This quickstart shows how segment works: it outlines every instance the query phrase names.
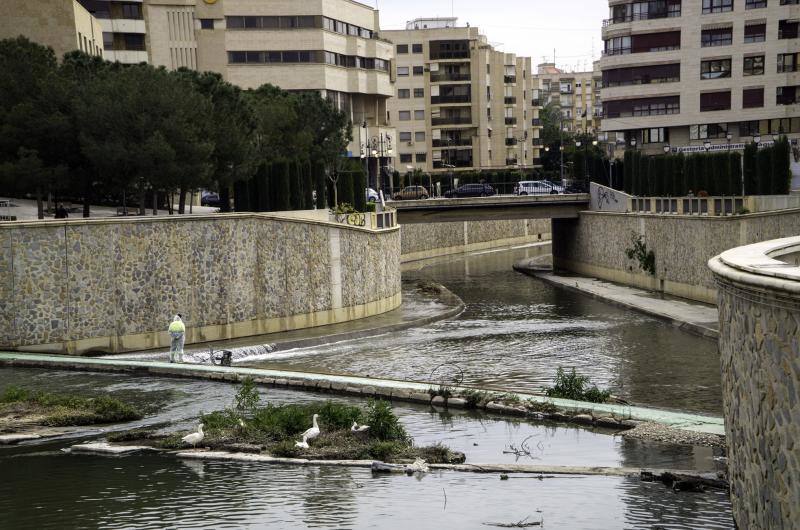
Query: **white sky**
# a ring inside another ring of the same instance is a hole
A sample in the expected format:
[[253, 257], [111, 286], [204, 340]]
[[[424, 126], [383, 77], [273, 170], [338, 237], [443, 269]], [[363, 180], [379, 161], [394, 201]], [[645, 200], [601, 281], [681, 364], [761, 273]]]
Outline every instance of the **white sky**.
[[546, 56], [548, 61], [552, 61], [555, 49], [557, 66], [570, 70], [591, 70], [591, 60], [599, 58], [602, 47], [601, 32], [602, 19], [608, 18], [608, 0], [359, 0], [381, 10], [381, 29], [404, 29], [406, 21], [416, 18], [453, 15], [459, 18], [459, 25], [477, 26], [499, 50], [509, 53], [532, 57], [535, 66]]

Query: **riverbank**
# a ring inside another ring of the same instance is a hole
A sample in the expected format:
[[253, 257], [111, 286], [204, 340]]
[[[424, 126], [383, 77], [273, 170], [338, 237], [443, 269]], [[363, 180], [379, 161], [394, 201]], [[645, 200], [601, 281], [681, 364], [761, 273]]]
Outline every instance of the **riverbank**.
[[678, 431], [682, 430], [724, 437], [724, 423], [721, 417], [692, 414], [619, 404], [581, 402], [525, 393], [510, 394], [494, 388], [465, 388], [453, 387], [449, 389], [453, 396], [483, 394], [479, 401], [472, 403], [460, 397], [445, 399], [431, 392], [437, 385], [431, 383], [252, 368], [211, 366], [96, 358], [67, 358], [56, 355], [41, 355], [18, 353], [0, 353], [0, 366], [19, 367], [37, 367], [51, 369], [127, 373], [165, 377], [178, 377], [219, 381], [238, 382], [247, 377], [253, 378], [256, 383], [269, 386], [302, 388], [307, 390], [420, 403], [456, 408], [470, 406], [483, 408], [491, 412], [544, 419], [547, 413], [549, 419], [580, 422], [610, 427], [613, 423], [621, 430], [632, 427], [624, 422], [649, 422], [662, 424]]
[[640, 288], [625, 286], [594, 278], [572, 274], [557, 274], [552, 271], [552, 267], [540, 258], [519, 260], [514, 265], [514, 270], [539, 279], [552, 285], [586, 295], [622, 308], [629, 309], [663, 320], [684, 331], [712, 340], [717, 340], [719, 336], [718, 310], [714, 306], [645, 290]]

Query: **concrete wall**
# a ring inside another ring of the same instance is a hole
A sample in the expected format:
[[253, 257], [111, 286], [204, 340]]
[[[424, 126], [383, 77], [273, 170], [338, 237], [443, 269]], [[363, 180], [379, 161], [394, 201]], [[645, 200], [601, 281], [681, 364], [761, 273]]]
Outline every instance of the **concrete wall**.
[[[800, 399], [800, 356], [797, 339], [800, 325], [800, 268], [787, 266], [787, 259], [782, 257], [776, 262], [758, 248], [781, 242], [769, 242], [726, 252], [709, 262], [719, 286], [720, 347], [724, 405], [733, 513], [739, 529], [796, 528], [800, 517]], [[794, 246], [800, 244], [800, 238], [794, 237]]]
[[167, 346], [166, 327], [173, 313], [182, 313], [187, 321], [187, 342], [192, 343], [304, 328], [361, 318], [391, 310], [400, 305], [400, 230], [371, 231], [317, 221], [262, 214], [233, 214], [225, 215], [125, 220], [107, 219], [3, 224], [0, 228], [0, 348], [78, 354], [93, 351], [119, 352]]
[[[778, 238], [800, 233], [800, 210], [795, 209], [776, 212], [727, 217], [631, 214], [596, 212], [582, 212], [578, 220], [553, 220], [553, 244], [554, 264], [556, 268], [683, 297], [713, 304], [717, 301], [715, 284], [706, 264], [710, 258], [730, 248], [768, 239]], [[652, 276], [641, 271], [637, 262], [626, 258], [625, 250], [630, 247], [633, 233], [643, 235], [648, 248], [654, 251], [656, 260], [656, 275]]]
[[550, 219], [536, 219], [534, 220], [520, 220], [438, 223], [403, 225], [401, 231], [402, 247], [402, 262], [407, 262], [434, 257], [538, 241], [550, 240], [551, 224]]

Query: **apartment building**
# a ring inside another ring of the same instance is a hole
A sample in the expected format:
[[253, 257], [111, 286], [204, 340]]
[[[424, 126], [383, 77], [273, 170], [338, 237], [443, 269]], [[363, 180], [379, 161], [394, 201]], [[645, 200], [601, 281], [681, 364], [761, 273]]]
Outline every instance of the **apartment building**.
[[151, 64], [172, 69], [183, 67], [204, 71], [219, 72], [228, 81], [245, 89], [252, 89], [269, 83], [290, 91], [317, 91], [346, 113], [353, 124], [353, 140], [348, 147], [348, 156], [363, 157], [370, 170], [370, 183], [376, 187], [378, 175], [386, 172], [391, 165], [396, 134], [388, 119], [387, 100], [394, 95], [390, 64], [393, 58], [393, 46], [379, 36], [379, 14], [375, 9], [351, 0], [276, 0], [267, 2], [250, 0], [144, 0], [143, 17], [146, 27], [146, 45], [148, 60]]
[[135, 64], [148, 61], [148, 55], [146, 49], [146, 27], [143, 14], [143, 0], [79, 0], [82, 5], [98, 19], [103, 32], [104, 52], [104, 59], [111, 61], [116, 61], [127, 64]]
[[495, 50], [477, 28], [458, 25], [457, 17], [417, 19], [408, 23], [405, 30], [385, 31], [381, 34], [394, 44], [395, 58], [393, 69], [397, 94], [388, 103], [389, 114], [398, 131], [396, 169], [400, 171], [415, 169], [431, 172], [488, 169], [531, 168], [539, 164], [540, 132], [538, 109], [535, 105], [530, 58], [520, 57]]
[[541, 87], [541, 100], [542, 106], [552, 103], [561, 110], [564, 129], [574, 133], [580, 133], [597, 134], [601, 128], [602, 113], [601, 94], [601, 73], [599, 67], [599, 62], [595, 62], [593, 71], [573, 72], [567, 72], [556, 67], [555, 63], [540, 63], [537, 67], [537, 72], [535, 76]]
[[714, 145], [741, 147], [743, 142], [772, 140], [773, 135], [786, 134], [795, 141], [800, 135], [800, 53], [800, 3], [796, 0], [670, 0], [650, 1], [610, 0], [610, 17], [602, 24], [605, 47], [601, 64], [603, 87], [601, 93], [604, 110], [603, 130], [616, 133], [627, 143], [657, 153], [667, 146], [674, 150], [714, 149]]
[[27, 0], [5, 0], [3, 4], [4, 10], [3, 15], [0, 19], [0, 38], [14, 38], [23, 35], [32, 41], [51, 47], [59, 60], [68, 52], [79, 50], [91, 55], [102, 56], [103, 52], [102, 29], [97, 19], [76, 0], [38, 0], [34, 2]]

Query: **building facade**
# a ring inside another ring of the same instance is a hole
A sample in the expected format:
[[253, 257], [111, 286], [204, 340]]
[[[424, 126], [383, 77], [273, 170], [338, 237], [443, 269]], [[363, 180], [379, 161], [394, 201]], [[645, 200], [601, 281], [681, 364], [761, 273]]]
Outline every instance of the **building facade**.
[[599, 68], [599, 62], [595, 62], [593, 71], [575, 72], [566, 72], [556, 67], [555, 63], [542, 63], [538, 65], [535, 77], [541, 87], [540, 93], [542, 106], [552, 104], [560, 109], [563, 121], [563, 128], [570, 132], [597, 135], [601, 128], [602, 113], [601, 94], [601, 74]]
[[135, 64], [148, 61], [148, 56], [146, 48], [146, 26], [143, 15], [144, 9], [143, 0], [79, 0], [82, 5], [98, 19], [103, 32], [104, 52], [104, 59], [111, 61], [116, 61], [127, 64]]
[[713, 148], [716, 144], [740, 146], [743, 142], [772, 140], [773, 135], [784, 134], [795, 140], [800, 134], [800, 41], [798, 37], [800, 10], [797, 0], [675, 0], [640, 2], [610, 0], [610, 17], [603, 24], [604, 51], [601, 64], [603, 87], [601, 93], [604, 111], [603, 130], [614, 134], [629, 147], [633, 143], [648, 151], [660, 152], [663, 148], [698, 150]]
[[68, 52], [79, 50], [92, 55], [103, 56], [103, 32], [99, 22], [91, 13], [75, 0], [38, 0], [34, 2], [27, 0], [5, 0], [3, 15], [0, 19], [0, 38], [14, 38], [23, 35], [32, 41], [51, 47], [59, 60]]
[[352, 0], [279, 0], [268, 2], [252, 0], [144, 0], [144, 17], [147, 27], [146, 47], [150, 63], [172, 69], [183, 67], [221, 73], [226, 80], [245, 89], [252, 89], [268, 83], [290, 91], [316, 91], [333, 102], [353, 123], [353, 139], [348, 148], [348, 156], [359, 158], [364, 151], [373, 186], [379, 184], [378, 176], [388, 172], [396, 138], [387, 113], [387, 100], [394, 95], [391, 68], [394, 47], [379, 35], [379, 13], [372, 8]]
[[394, 44], [395, 58], [393, 69], [396, 82], [396, 96], [389, 101], [388, 112], [398, 131], [396, 169], [401, 172], [417, 169], [427, 172], [439, 172], [498, 169], [531, 168], [539, 164], [539, 110], [535, 103], [530, 59], [496, 51], [476, 27], [459, 27], [455, 17], [411, 20], [405, 30], [386, 31], [381, 34]]

